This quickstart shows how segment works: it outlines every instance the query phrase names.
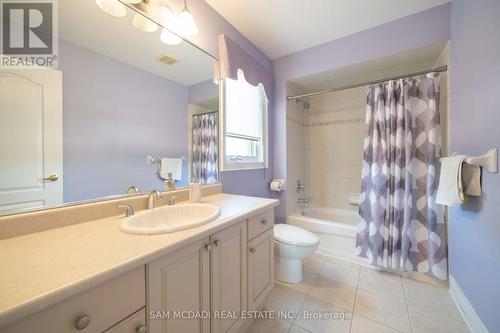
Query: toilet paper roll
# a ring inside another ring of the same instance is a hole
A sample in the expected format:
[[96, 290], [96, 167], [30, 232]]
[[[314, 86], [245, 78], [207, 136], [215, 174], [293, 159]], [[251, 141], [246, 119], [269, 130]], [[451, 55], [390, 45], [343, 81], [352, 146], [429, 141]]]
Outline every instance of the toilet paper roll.
[[275, 179], [271, 182], [270, 187], [270, 189], [273, 191], [279, 192], [284, 190], [284, 180], [279, 179]]

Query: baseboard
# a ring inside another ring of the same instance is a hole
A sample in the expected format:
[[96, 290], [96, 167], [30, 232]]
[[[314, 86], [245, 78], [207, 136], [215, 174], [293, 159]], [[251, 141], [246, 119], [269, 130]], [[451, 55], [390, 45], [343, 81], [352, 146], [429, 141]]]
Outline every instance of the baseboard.
[[489, 333], [488, 329], [484, 325], [476, 312], [454, 278], [450, 274], [449, 279], [449, 292], [457, 307], [463, 319], [472, 333]]

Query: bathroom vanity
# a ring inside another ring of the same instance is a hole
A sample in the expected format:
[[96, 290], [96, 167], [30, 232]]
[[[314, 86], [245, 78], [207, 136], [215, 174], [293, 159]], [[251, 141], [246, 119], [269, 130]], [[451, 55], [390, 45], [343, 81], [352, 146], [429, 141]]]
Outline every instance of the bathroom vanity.
[[132, 235], [123, 233], [119, 228], [124, 216], [115, 216], [25, 235], [0, 241], [2, 275], [0, 289], [0, 329], [1, 333], [50, 332], [118, 332], [122, 333], [167, 332], [239, 332], [250, 323], [239, 315], [242, 311], [258, 309], [273, 286], [273, 210], [278, 200], [232, 195], [221, 193], [205, 197], [203, 201], [217, 205], [222, 214], [214, 221], [202, 226], [177, 232], [157, 235]]

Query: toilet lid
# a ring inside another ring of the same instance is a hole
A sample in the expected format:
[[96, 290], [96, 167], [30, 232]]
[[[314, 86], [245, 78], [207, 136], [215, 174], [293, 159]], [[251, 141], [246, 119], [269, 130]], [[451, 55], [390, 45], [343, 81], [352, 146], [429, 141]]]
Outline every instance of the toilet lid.
[[319, 242], [318, 237], [309, 231], [302, 228], [287, 224], [276, 224], [274, 227], [274, 239], [280, 242], [292, 245], [303, 246], [316, 246]]

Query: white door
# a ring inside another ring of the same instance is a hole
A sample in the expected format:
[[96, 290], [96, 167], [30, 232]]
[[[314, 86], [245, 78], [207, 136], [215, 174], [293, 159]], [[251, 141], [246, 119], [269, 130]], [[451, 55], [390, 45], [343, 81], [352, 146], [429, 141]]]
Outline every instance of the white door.
[[247, 275], [246, 270], [246, 220], [235, 225], [218, 232], [211, 236], [211, 242], [214, 246], [212, 253], [212, 264], [211, 268], [212, 286], [212, 304], [211, 308], [214, 315], [212, 322], [211, 333], [218, 333], [237, 332], [243, 323], [243, 319], [237, 317], [247, 309], [246, 298], [246, 290], [247, 286], [246, 279]]
[[56, 70], [48, 69], [28, 69], [24, 70], [0, 70], [0, 213], [15, 210], [40, 206], [57, 204], [63, 202], [63, 151], [62, 137], [63, 133], [62, 102], [62, 73]]

